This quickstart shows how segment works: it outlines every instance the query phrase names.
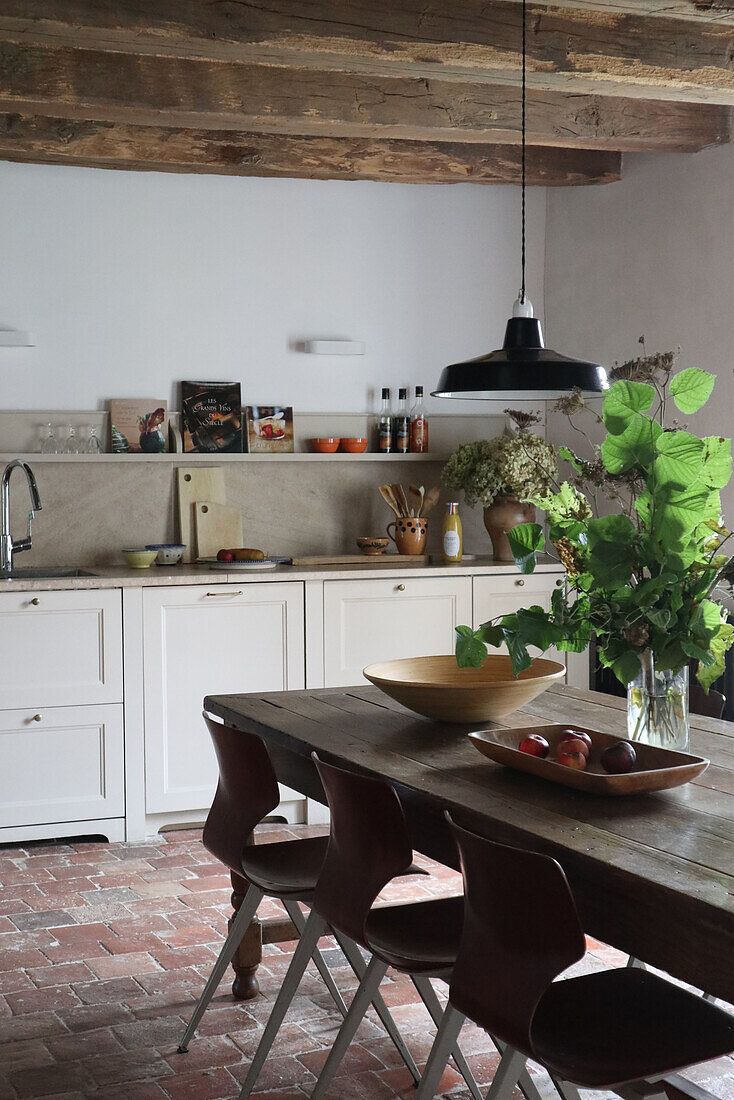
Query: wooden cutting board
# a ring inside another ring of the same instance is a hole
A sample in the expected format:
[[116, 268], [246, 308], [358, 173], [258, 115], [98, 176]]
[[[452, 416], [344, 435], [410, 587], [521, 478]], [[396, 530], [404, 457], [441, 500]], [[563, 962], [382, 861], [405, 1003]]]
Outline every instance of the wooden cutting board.
[[375, 566], [396, 567], [426, 565], [428, 561], [428, 555], [421, 555], [413, 556], [394, 554], [375, 555], [355, 554], [344, 554], [329, 556], [296, 556], [292, 558], [293, 566], [354, 565], [369, 567]]
[[224, 504], [226, 500], [224, 480], [224, 471], [222, 467], [211, 467], [193, 468], [181, 467], [176, 470], [178, 493], [178, 516], [180, 540], [186, 547], [183, 558], [183, 562], [192, 562], [196, 557], [194, 515], [194, 505], [197, 500]]
[[220, 549], [241, 547], [243, 543], [243, 524], [242, 515], [238, 508], [211, 501], [197, 501], [194, 505], [194, 517], [196, 552], [196, 558], [215, 557]]

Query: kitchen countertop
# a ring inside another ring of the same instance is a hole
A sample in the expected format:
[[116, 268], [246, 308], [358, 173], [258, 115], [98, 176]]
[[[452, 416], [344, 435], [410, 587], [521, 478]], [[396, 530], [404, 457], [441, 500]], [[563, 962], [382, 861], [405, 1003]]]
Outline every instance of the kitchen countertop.
[[[410, 576], [445, 576], [456, 572], [463, 575], [488, 574], [518, 574], [515, 563], [497, 562], [489, 557], [477, 557], [472, 560], [456, 564], [434, 563], [409, 566], [397, 560], [394, 565], [364, 566], [360, 564], [350, 565], [277, 566], [273, 569], [258, 571], [237, 571], [213, 570], [207, 566], [181, 565], [170, 567], [153, 566], [143, 571], [124, 567], [88, 567], [92, 576], [0, 580], [0, 593], [10, 592], [169, 586], [234, 583], [239, 584], [287, 580], [300, 581], [389, 578]], [[563, 567], [551, 559], [547, 558], [538, 562], [536, 572], [561, 572]]]

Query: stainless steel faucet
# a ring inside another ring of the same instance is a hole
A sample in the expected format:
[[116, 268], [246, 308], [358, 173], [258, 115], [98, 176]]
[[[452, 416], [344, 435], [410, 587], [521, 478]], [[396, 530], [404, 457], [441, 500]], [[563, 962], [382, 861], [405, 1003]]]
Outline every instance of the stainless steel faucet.
[[[0, 480], [0, 571], [8, 572], [13, 569], [13, 554], [30, 549], [32, 545], [32, 523], [35, 512], [41, 510], [42, 506], [34, 473], [28, 464], [19, 459], [15, 459], [6, 466]], [[27, 538], [20, 540], [13, 540], [10, 531], [10, 476], [15, 468], [21, 468], [26, 475], [31, 504], [28, 515]]]

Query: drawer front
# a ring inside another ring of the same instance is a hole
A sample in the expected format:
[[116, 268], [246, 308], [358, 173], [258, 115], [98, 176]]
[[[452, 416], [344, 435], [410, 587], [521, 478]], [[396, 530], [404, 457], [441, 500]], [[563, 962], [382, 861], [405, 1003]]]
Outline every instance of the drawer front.
[[145, 715], [146, 805], [148, 813], [194, 811], [209, 808], [216, 788], [218, 769], [213, 747], [201, 713], [204, 695], [301, 689], [305, 686], [304, 630], [304, 592], [302, 582], [269, 582], [147, 589], [143, 592]]
[[[519, 576], [515, 574], [503, 575], [475, 576], [473, 584], [473, 624], [475, 629], [488, 620], [514, 612], [522, 608], [538, 605], [550, 611], [551, 595], [555, 587], [562, 587], [564, 583], [563, 576], [555, 573], [537, 573], [531, 575]], [[544, 655], [550, 659], [565, 663], [565, 654], [551, 647]], [[530, 652], [537, 655], [541, 652], [532, 646]], [[502, 651], [506, 653], [506, 647], [502, 647]]]
[[17, 710], [0, 712], [0, 827], [18, 827], [124, 816], [124, 794], [123, 708], [121, 704], [55, 708], [48, 711]]
[[471, 578], [464, 576], [442, 578], [381, 579], [358, 581], [327, 581], [324, 585], [324, 669], [326, 686], [347, 686], [365, 682], [361, 670], [370, 663], [408, 657], [453, 653], [455, 627], [471, 621]]
[[45, 591], [0, 594], [0, 709], [56, 707], [123, 702], [121, 592], [114, 590]]

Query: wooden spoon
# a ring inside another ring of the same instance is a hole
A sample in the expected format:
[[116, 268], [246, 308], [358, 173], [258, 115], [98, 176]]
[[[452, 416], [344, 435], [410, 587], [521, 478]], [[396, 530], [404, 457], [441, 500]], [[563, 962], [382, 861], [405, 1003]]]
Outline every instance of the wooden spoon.
[[393, 493], [391, 486], [387, 485], [381, 485], [379, 488], [379, 492], [383, 499], [393, 511], [397, 518], [401, 518], [401, 514]]
[[417, 487], [410, 484], [408, 491], [408, 498], [411, 505], [413, 517], [421, 517], [425, 492], [424, 487]]
[[400, 516], [405, 517], [412, 516], [412, 512], [409, 507], [406, 495], [402, 485], [398, 484], [394, 484], [391, 486], [398, 505], [402, 510]]
[[440, 496], [440, 486], [433, 486], [425, 495], [422, 513], [425, 516], [432, 510], [438, 501]]

